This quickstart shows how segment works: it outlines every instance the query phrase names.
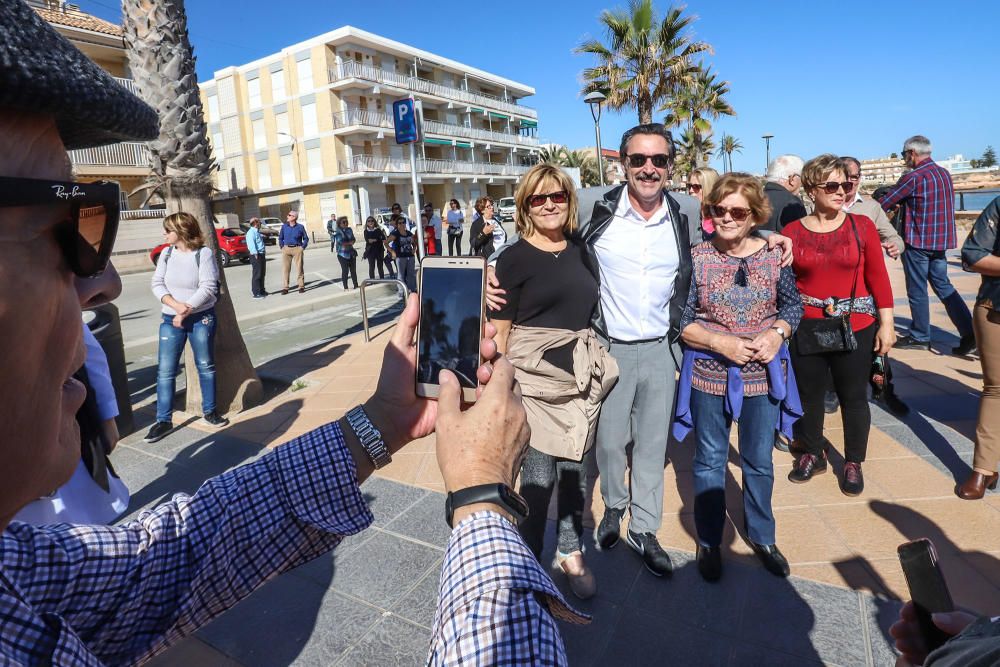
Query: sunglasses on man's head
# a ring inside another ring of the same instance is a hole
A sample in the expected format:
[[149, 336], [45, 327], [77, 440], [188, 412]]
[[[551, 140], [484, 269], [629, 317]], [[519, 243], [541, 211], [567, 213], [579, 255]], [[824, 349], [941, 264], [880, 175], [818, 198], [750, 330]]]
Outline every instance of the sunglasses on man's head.
[[752, 213], [752, 209], [741, 207], [726, 207], [719, 205], [709, 205], [705, 207], [709, 217], [716, 219], [723, 219], [727, 213], [731, 215], [732, 219], [737, 222], [744, 222]]
[[555, 204], [559, 205], [564, 204], [568, 201], [568, 195], [566, 191], [551, 192], [553, 193], [531, 195], [528, 200], [529, 206], [533, 208], [540, 207], [544, 205], [547, 199], [551, 200]]
[[108, 182], [80, 183], [7, 177], [0, 177], [0, 207], [41, 206], [57, 206], [65, 211], [65, 217], [55, 225], [56, 237], [65, 258], [73, 273], [81, 277], [93, 277], [103, 272], [106, 268], [117, 232], [120, 211], [119, 188], [117, 184]]
[[845, 194], [851, 192], [855, 184], [850, 181], [838, 182], [829, 181], [831, 182], [821, 183], [816, 186], [822, 190], [827, 194], [831, 195], [836, 193], [842, 187], [845, 193]]
[[651, 160], [655, 168], [661, 169], [667, 167], [669, 163], [669, 156], [665, 154], [643, 155], [645, 154], [628, 154], [627, 157], [630, 168], [640, 168], [646, 165], [647, 160]]

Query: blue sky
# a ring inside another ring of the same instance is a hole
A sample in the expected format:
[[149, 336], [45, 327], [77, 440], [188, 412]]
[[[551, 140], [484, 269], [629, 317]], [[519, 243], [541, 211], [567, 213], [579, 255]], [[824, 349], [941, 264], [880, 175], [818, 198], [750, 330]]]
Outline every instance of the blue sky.
[[[742, 141], [743, 152], [734, 156], [735, 169], [762, 172], [765, 160], [763, 134], [772, 133], [771, 155], [794, 151], [807, 159], [821, 152], [849, 153], [865, 159], [898, 151], [905, 137], [919, 132], [931, 138], [938, 158], [957, 153], [976, 158], [988, 143], [1000, 148], [1000, 86], [996, 85], [1000, 71], [1000, 3], [990, 0], [884, 0], [823, 2], [706, 0], [689, 2], [686, 11], [699, 16], [693, 27], [696, 38], [713, 44], [715, 53], [706, 58], [731, 86], [730, 101], [739, 115], [715, 122], [716, 136], [728, 131]], [[576, 147], [593, 145], [593, 121], [579, 94], [579, 75], [591, 60], [571, 52], [584, 37], [604, 37], [597, 19], [604, 8], [626, 4], [589, 0], [494, 3], [463, 0], [331, 2], [308, 0], [243, 0], [237, 4], [207, 0], [188, 0], [189, 25], [201, 81], [225, 66], [242, 64], [345, 24], [353, 25], [530, 85], [538, 92], [524, 102], [538, 110], [540, 138]], [[621, 133], [636, 122], [634, 111], [602, 117], [602, 137], [606, 147], [616, 147]], [[120, 17], [115, 0], [76, 0], [83, 10], [116, 22]], [[669, 4], [657, 1], [662, 12]]]

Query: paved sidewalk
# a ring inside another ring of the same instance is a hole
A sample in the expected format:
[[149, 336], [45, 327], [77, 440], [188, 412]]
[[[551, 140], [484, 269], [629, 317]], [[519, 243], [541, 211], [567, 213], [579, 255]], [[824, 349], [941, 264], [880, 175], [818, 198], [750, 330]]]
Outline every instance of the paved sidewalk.
[[[587, 557], [598, 578], [599, 596], [578, 606], [595, 614], [590, 627], [563, 627], [572, 665], [679, 664], [893, 665], [895, 657], [886, 634], [907, 591], [894, 553], [898, 543], [926, 535], [936, 542], [956, 604], [994, 610], [1000, 592], [1000, 493], [991, 493], [981, 502], [960, 501], [953, 488], [969, 471], [981, 376], [978, 361], [947, 354], [957, 341], [939, 303], [932, 299], [935, 350], [893, 353], [897, 392], [912, 410], [902, 421], [875, 406], [864, 495], [853, 499], [840, 494], [837, 482], [843, 459], [833, 454], [833, 472], [800, 486], [785, 479], [792, 458], [776, 451], [774, 500], [779, 544], [790, 560], [793, 577], [782, 581], [764, 572], [733, 528], [742, 525], [739, 464], [732, 450], [727, 485], [730, 514], [724, 545], [725, 573], [720, 584], [702, 582], [691, 559], [694, 550], [690, 443], [671, 443], [665, 465], [664, 521], [659, 536], [678, 567], [671, 581], [653, 578], [624, 543], [607, 553], [590, 550]], [[412, 665], [424, 662], [437, 591], [437, 574], [449, 533], [443, 519], [443, 486], [433, 456], [433, 436], [411, 444], [364, 486], [377, 520], [373, 528], [344, 542], [338, 550], [278, 579], [154, 662], [159, 665]], [[113, 460], [134, 493], [133, 509], [154, 504], [179, 491], [193, 492], [201, 481], [337, 417], [373, 392], [387, 335], [385, 325], [369, 345], [357, 334], [283, 358], [272, 373], [304, 384], [239, 417], [222, 432], [210, 432], [194, 423], [154, 446], [141, 443], [139, 433], [123, 441]], [[908, 311], [898, 262], [890, 268], [901, 326], [906, 324]], [[955, 284], [971, 303], [979, 279], [952, 269]], [[843, 451], [839, 415], [829, 415], [827, 433], [836, 450]], [[597, 517], [604, 510], [598, 493], [591, 508]]]

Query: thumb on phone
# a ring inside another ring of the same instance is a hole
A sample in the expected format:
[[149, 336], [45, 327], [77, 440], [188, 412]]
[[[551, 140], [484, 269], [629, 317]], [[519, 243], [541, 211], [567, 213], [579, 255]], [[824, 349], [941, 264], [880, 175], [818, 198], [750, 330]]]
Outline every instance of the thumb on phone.
[[439, 373], [438, 381], [440, 386], [438, 398], [438, 419], [442, 418], [451, 419], [460, 412], [461, 400], [461, 386], [456, 376], [449, 370], [442, 369]]
[[962, 611], [954, 611], [952, 612], [941, 612], [932, 614], [932, 619], [935, 625], [945, 632], [953, 636], [958, 634], [969, 625], [976, 620], [976, 616], [972, 614]]

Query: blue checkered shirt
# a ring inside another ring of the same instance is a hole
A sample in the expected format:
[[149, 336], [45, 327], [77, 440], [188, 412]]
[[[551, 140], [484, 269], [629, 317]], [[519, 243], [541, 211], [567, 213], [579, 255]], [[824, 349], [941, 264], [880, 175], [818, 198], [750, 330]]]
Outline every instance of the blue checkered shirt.
[[[337, 423], [321, 427], [278, 448], [253, 462], [207, 481], [194, 496], [181, 495], [121, 526], [32, 526], [14, 521], [0, 537], [0, 665], [67, 665], [87, 667], [138, 664], [201, 627], [272, 578], [333, 549], [344, 536], [360, 532], [374, 520], [358, 488], [355, 466]], [[557, 616], [576, 619], [512, 527], [496, 514], [481, 513], [468, 518], [454, 531], [444, 566], [440, 600], [447, 613], [439, 611], [430, 659], [436, 665], [496, 664], [489, 656], [508, 655], [524, 659], [507, 664], [565, 664], [562, 642], [547, 609]], [[552, 656], [552, 662], [536, 661], [532, 656]]]
[[954, 213], [954, 191], [950, 173], [928, 158], [911, 171], [901, 177], [899, 181], [879, 202], [886, 212], [905, 200], [905, 216], [903, 235], [906, 245], [925, 250], [945, 250], [957, 247], [957, 237]]

